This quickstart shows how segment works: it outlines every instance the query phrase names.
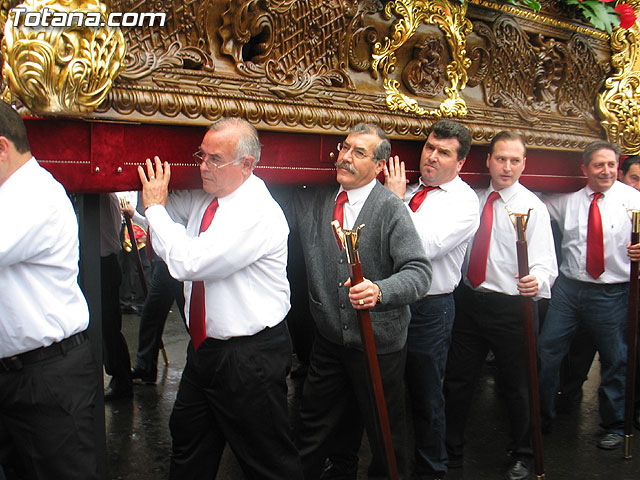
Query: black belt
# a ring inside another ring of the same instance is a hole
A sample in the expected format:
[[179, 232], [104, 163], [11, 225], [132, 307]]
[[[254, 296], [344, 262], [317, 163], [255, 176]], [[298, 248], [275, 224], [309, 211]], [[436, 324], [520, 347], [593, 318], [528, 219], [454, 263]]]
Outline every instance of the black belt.
[[87, 338], [84, 332], [80, 332], [69, 337], [45, 347], [41, 347], [27, 352], [0, 359], [0, 372], [4, 372], [17, 371], [21, 370], [24, 366], [47, 360], [54, 357], [66, 354], [71, 349], [82, 344]]

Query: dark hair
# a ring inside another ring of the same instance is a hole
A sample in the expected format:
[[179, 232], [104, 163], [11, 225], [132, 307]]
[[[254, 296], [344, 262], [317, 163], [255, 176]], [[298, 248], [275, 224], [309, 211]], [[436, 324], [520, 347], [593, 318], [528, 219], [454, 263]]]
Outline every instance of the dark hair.
[[601, 140], [597, 140], [590, 143], [585, 149], [582, 156], [583, 165], [588, 166], [592, 159], [592, 155], [597, 151], [604, 149], [612, 150], [615, 153], [617, 161], [619, 159], [620, 151], [617, 145], [613, 143], [607, 141]]
[[460, 160], [465, 159], [470, 150], [472, 139], [469, 129], [461, 124], [451, 120], [439, 120], [431, 126], [427, 133], [427, 138], [432, 132], [436, 138], [443, 139], [456, 138], [459, 143], [457, 154], [457, 159]]
[[231, 118], [223, 117], [209, 126], [208, 131], [218, 131], [232, 127], [243, 129], [239, 137], [233, 154], [235, 164], [248, 156], [254, 157], [255, 161], [253, 167], [257, 165], [260, 160], [261, 154], [261, 146], [257, 130], [254, 126], [245, 120], [240, 118]]
[[623, 173], [623, 176], [627, 174], [631, 166], [635, 164], [640, 164], [640, 156], [638, 155], [632, 155], [628, 157], [621, 163], [620, 169]]
[[349, 132], [349, 134], [376, 134], [381, 140], [375, 148], [373, 154], [373, 161], [386, 160], [390, 157], [391, 149], [390, 141], [386, 133], [381, 128], [374, 124], [368, 123], [357, 123]]
[[24, 123], [20, 115], [10, 105], [3, 101], [0, 101], [0, 136], [3, 136], [12, 142], [18, 153], [23, 154], [29, 152], [30, 150], [25, 128]]
[[493, 138], [490, 144], [490, 148], [489, 153], [492, 154], [494, 150], [495, 144], [499, 141], [506, 141], [513, 140], [520, 141], [524, 148], [524, 154], [526, 157], [526, 146], [523, 137], [518, 133], [510, 131], [499, 131]]

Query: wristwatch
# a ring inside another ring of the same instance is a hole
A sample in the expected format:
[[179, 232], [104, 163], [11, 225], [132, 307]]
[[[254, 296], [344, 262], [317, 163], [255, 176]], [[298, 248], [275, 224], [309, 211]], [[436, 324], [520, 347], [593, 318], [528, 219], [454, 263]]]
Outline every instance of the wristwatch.
[[382, 292], [379, 286], [376, 283], [376, 286], [378, 286], [379, 291], [376, 304], [382, 304], [383, 299], [382, 294]]

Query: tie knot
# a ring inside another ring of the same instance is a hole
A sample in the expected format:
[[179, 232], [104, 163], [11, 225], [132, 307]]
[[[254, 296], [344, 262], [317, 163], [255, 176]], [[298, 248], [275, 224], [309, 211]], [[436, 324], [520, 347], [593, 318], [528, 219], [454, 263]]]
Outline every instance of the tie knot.
[[597, 202], [598, 200], [604, 196], [604, 194], [600, 192], [594, 192], [593, 197], [593, 202]]
[[500, 197], [499, 193], [496, 191], [492, 191], [488, 197], [487, 202], [488, 204], [492, 204], [494, 201]]
[[347, 202], [348, 202], [348, 196], [346, 191], [341, 191], [336, 200], [336, 205], [342, 205]]

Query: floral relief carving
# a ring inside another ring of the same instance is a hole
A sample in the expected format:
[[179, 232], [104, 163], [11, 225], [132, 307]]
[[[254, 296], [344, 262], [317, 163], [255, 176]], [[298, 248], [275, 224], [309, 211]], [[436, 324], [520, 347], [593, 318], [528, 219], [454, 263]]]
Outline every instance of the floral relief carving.
[[417, 95], [422, 95], [430, 97], [442, 93], [446, 79], [444, 74], [446, 66], [444, 46], [440, 38], [433, 36], [429, 36], [415, 46], [413, 58], [405, 67], [402, 74], [403, 82], [411, 92]]
[[179, 2], [168, 0], [157, 0], [149, 2], [134, 0], [112, 0], [109, 2], [111, 11], [144, 13], [149, 12], [166, 12], [166, 22], [164, 27], [154, 26], [145, 26], [122, 29], [128, 49], [125, 59], [125, 67], [119, 78], [125, 80], [138, 80], [148, 76], [162, 68], [179, 68], [209, 71], [215, 70], [210, 52], [211, 48], [207, 33], [207, 13], [210, 9], [213, 0], [186, 0]]
[[470, 54], [472, 60], [470, 85], [482, 85], [488, 105], [512, 109], [526, 122], [539, 123], [549, 115], [559, 115], [565, 117], [583, 117], [592, 129], [597, 128], [593, 114], [593, 101], [608, 71], [608, 67], [600, 61], [593, 47], [583, 35], [575, 34], [567, 41], [525, 32], [511, 16], [501, 16], [491, 26], [481, 22], [474, 24], [474, 32], [486, 41], [484, 45], [471, 47]]

